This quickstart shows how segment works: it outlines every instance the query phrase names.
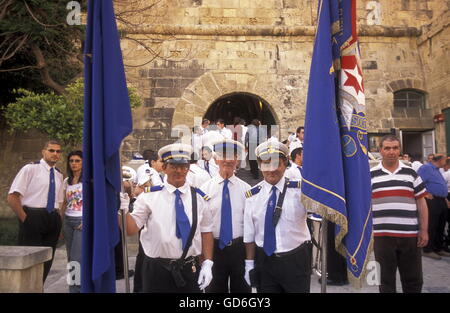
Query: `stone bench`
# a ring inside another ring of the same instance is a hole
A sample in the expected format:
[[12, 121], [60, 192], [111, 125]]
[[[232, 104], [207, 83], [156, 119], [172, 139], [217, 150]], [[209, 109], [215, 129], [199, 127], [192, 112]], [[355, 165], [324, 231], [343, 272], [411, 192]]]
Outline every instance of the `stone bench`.
[[43, 293], [43, 278], [44, 262], [50, 260], [52, 256], [52, 249], [48, 247], [20, 246], [0, 246], [0, 293]]

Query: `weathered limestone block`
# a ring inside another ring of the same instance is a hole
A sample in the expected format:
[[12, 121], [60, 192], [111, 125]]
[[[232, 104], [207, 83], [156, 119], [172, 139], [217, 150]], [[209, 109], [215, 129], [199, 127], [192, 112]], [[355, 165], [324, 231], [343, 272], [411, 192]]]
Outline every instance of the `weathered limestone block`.
[[52, 255], [52, 249], [48, 247], [11, 246], [0, 246], [0, 293], [39, 293], [43, 292], [43, 263], [51, 259]]

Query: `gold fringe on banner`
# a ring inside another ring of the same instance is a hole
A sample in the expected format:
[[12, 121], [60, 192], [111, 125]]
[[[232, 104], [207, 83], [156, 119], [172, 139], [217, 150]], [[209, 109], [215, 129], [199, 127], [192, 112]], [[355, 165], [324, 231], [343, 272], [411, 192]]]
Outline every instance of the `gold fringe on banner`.
[[[346, 216], [332, 208], [321, 203], [309, 197], [302, 193], [301, 197], [301, 201], [304, 206], [307, 210], [321, 215], [324, 220], [328, 220], [335, 224], [340, 226], [340, 231], [335, 237], [335, 243], [336, 251], [344, 257], [347, 258], [347, 255], [350, 255], [342, 242], [343, 238], [347, 235], [348, 231], [348, 221]], [[359, 277], [354, 276], [354, 275], [347, 267], [347, 276], [349, 281], [353, 287], [358, 288], [362, 287], [362, 282], [365, 278], [367, 274], [367, 270], [366, 267], [373, 249], [373, 234], [371, 231], [371, 237], [368, 249], [364, 263], [363, 268]]]

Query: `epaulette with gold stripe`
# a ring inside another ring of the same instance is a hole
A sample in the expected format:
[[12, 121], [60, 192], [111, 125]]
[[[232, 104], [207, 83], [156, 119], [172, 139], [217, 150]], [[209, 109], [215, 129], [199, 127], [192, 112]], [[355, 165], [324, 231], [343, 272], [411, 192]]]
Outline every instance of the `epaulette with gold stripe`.
[[301, 188], [301, 181], [289, 181], [287, 186], [289, 187], [287, 188]]
[[158, 185], [160, 186], [145, 187], [144, 190], [145, 193], [153, 192], [162, 190], [164, 187], [164, 185]]
[[197, 188], [194, 188], [197, 193], [206, 201], [209, 201], [210, 199], [210, 197], [204, 193], [201, 189]]
[[259, 193], [262, 188], [262, 186], [260, 185], [258, 185], [249, 190], [245, 193], [247, 199], [248, 198], [249, 198], [258, 193]]

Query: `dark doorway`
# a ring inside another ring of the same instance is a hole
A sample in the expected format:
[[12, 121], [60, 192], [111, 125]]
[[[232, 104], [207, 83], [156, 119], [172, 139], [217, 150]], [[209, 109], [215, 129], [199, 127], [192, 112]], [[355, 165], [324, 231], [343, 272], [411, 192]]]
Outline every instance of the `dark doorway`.
[[276, 121], [266, 101], [259, 97], [248, 93], [234, 93], [232, 94], [224, 95], [211, 104], [203, 117], [206, 118], [213, 122], [220, 118], [225, 120], [226, 125], [233, 125], [235, 117], [239, 117], [245, 120], [246, 124], [249, 124], [255, 118], [260, 120], [262, 125], [276, 125]]

